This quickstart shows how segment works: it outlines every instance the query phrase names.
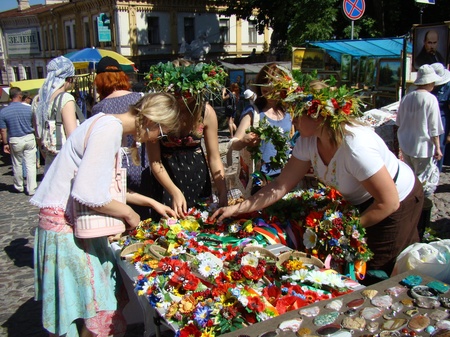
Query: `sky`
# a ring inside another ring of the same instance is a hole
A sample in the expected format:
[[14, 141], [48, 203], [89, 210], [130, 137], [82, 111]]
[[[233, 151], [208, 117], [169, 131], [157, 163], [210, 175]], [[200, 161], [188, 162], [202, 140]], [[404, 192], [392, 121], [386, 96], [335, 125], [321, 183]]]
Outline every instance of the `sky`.
[[[18, 7], [18, 3], [17, 0], [0, 0], [0, 12], [2, 12], [8, 10], [13, 9]], [[29, 0], [30, 5], [40, 4], [44, 4], [45, 2], [45, 0]]]

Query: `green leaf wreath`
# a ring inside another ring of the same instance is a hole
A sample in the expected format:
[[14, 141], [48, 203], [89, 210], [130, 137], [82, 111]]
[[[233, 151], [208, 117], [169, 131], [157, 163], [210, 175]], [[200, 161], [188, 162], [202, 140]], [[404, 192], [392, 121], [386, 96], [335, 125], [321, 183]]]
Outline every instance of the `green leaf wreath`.
[[[269, 163], [267, 163], [271, 170], [275, 170], [283, 168], [287, 162], [289, 158], [290, 145], [289, 142], [289, 135], [282, 128], [275, 126], [270, 125], [266, 118], [264, 118], [259, 121], [258, 127], [251, 126], [247, 133], [252, 132], [256, 134], [260, 137], [261, 141], [270, 142], [274, 145], [276, 151], [276, 155], [271, 157]], [[250, 153], [253, 160], [257, 162], [260, 162], [262, 158], [262, 155], [260, 146], [256, 146], [250, 147], [250, 145], [247, 149]]]

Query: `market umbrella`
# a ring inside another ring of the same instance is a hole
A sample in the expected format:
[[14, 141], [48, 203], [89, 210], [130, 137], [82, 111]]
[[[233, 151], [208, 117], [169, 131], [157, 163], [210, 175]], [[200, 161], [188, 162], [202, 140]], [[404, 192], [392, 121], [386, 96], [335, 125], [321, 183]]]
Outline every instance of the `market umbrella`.
[[125, 57], [116, 52], [109, 50], [93, 48], [85, 48], [81, 50], [69, 53], [63, 56], [69, 59], [73, 62], [76, 69], [91, 68], [95, 69], [97, 64], [102, 57], [108, 56], [118, 61], [122, 68], [126, 72], [134, 72], [138, 70], [135, 67], [133, 62]]

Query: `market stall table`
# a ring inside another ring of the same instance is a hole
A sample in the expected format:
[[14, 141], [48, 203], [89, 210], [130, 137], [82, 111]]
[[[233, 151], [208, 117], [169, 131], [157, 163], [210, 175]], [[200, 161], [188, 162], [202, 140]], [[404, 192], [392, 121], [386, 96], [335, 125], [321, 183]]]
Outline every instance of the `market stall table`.
[[[171, 324], [161, 317], [158, 311], [150, 305], [146, 297], [135, 294], [134, 289], [134, 283], [138, 273], [133, 264], [121, 258], [120, 257], [120, 246], [113, 244], [118, 264], [130, 297], [131, 304], [137, 305], [141, 312], [134, 312], [134, 317], [142, 317], [145, 327], [145, 331], [144, 336], [150, 336], [156, 334], [157, 337], [161, 336], [161, 329], [165, 329], [176, 331], [178, 327]], [[319, 328], [313, 324], [313, 318], [302, 316], [299, 312], [303, 308], [319, 307], [320, 311], [319, 316], [334, 311], [324, 307], [329, 303], [336, 299], [321, 301], [299, 309], [291, 311], [281, 315], [226, 334], [220, 335], [225, 337], [242, 336], [256, 337], [270, 331], [276, 331], [279, 337], [296, 335], [291, 331], [280, 331], [278, 328], [281, 323], [296, 318], [302, 318], [301, 328], [310, 330], [312, 335], [317, 335], [316, 331]], [[340, 324], [345, 317], [344, 312], [348, 310], [346, 305], [353, 300], [363, 298], [362, 291], [366, 289], [376, 290], [379, 295], [386, 295], [386, 290], [395, 286], [399, 286], [402, 279], [411, 274], [411, 272], [406, 272], [366, 288], [360, 287], [352, 293], [338, 297], [343, 303], [343, 305], [339, 312], [340, 316], [334, 322]], [[411, 298], [409, 292], [405, 292], [397, 297], [392, 296], [394, 302], [398, 302], [405, 298]], [[405, 313], [408, 308], [405, 308], [395, 315], [395, 318], [400, 318], [411, 319]], [[372, 335], [366, 330], [353, 330], [353, 336]], [[418, 308], [420, 313], [428, 315], [436, 310], [443, 310], [443, 308], [437, 309], [428, 309]], [[363, 305], [357, 309], [358, 312], [365, 307], [373, 307], [369, 299], [365, 299]], [[419, 275], [423, 278], [421, 284], [424, 285], [434, 280], [426, 275]], [[376, 320], [380, 326], [386, 319], [381, 317]], [[449, 296], [448, 293], [444, 296]], [[391, 311], [387, 310], [384, 313]]]
[[[259, 336], [263, 333], [276, 330], [281, 323], [288, 320], [300, 317], [299, 310], [295, 310], [273, 318], [269, 320], [257, 323], [245, 328], [232, 332], [220, 336], [227, 337], [242, 336], [255, 337]], [[368, 289], [373, 289], [378, 291], [378, 295], [386, 295], [386, 289], [400, 285], [400, 281], [414, 272], [405, 272], [384, 281], [378, 283], [371, 286], [337, 298], [343, 300], [343, 306], [340, 311], [343, 312], [347, 310], [346, 304], [355, 299], [363, 298], [361, 291]], [[300, 328], [306, 328], [311, 331], [311, 335], [317, 336], [316, 330], [319, 328], [313, 324], [313, 318], [304, 317]], [[307, 306], [311, 307], [317, 306], [321, 309], [319, 314], [330, 313], [332, 310], [325, 308], [326, 304], [334, 300], [334, 299], [323, 301]], [[379, 334], [380, 330], [376, 332], [371, 333], [366, 330], [353, 330], [352, 336], [366, 336]], [[403, 299], [408, 298], [412, 299], [408, 291], [396, 297], [392, 296], [394, 302], [398, 302]], [[418, 308], [419, 313], [428, 315], [437, 310], [445, 310], [445, 308], [430, 309]], [[412, 319], [404, 313], [411, 308], [405, 308], [396, 314], [395, 318], [399, 318]], [[422, 285], [426, 284], [434, 279], [426, 275], [415, 273], [413, 274], [418, 275], [422, 278]], [[297, 336], [293, 331], [280, 331], [278, 334], [279, 337], [288, 336]], [[358, 308], [358, 312], [365, 307], [372, 306], [370, 300], [365, 299], [363, 306]], [[335, 322], [340, 324], [346, 316], [341, 313]], [[386, 319], [381, 317], [376, 320], [380, 326]], [[450, 291], [443, 295], [449, 299]], [[426, 334], [423, 330], [421, 334]]]

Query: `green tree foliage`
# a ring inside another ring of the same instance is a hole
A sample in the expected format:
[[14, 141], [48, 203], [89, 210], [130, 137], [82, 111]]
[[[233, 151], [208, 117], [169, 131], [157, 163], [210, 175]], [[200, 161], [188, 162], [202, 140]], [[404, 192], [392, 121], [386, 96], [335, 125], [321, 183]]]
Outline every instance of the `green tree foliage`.
[[[342, 10], [343, 0], [216, 0], [217, 4], [228, 6], [225, 14], [236, 15], [240, 18], [251, 20], [256, 24], [261, 34], [265, 27], [270, 27], [274, 30], [270, 48], [271, 52], [287, 52], [291, 46], [300, 46], [309, 41], [333, 39], [347, 39], [351, 37], [351, 21], [347, 19]], [[414, 24], [419, 24], [421, 8], [413, 0], [365, 0], [366, 8], [365, 13], [362, 18], [354, 22], [354, 38], [388, 37], [403, 36], [409, 32]], [[437, 0], [435, 5], [422, 6], [422, 24], [440, 23], [450, 20], [449, 9], [449, 0]]]

